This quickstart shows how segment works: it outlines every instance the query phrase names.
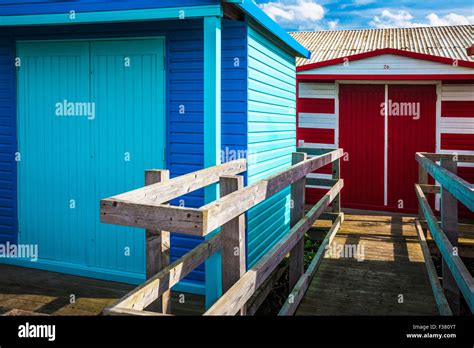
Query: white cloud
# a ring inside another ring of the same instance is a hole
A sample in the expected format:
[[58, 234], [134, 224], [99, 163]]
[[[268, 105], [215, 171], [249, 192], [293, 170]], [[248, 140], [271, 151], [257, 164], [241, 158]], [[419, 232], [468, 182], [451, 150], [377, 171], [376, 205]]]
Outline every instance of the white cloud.
[[324, 17], [324, 8], [312, 0], [297, 0], [295, 4], [284, 2], [279, 0], [266, 3], [259, 5], [271, 18], [283, 26], [296, 28], [299, 30], [306, 30], [310, 29], [312, 30], [318, 27], [317, 22]]
[[434, 26], [447, 25], [451, 25], [474, 24], [474, 16], [465, 16], [452, 13], [440, 17], [434, 13], [427, 15], [424, 22], [417, 22], [413, 21], [414, 17], [412, 14], [405, 10], [391, 11], [386, 9], [382, 11], [381, 16], [374, 16], [370, 24], [377, 28], [406, 27]]
[[404, 10], [399, 10], [393, 13], [389, 10], [383, 10], [381, 16], [375, 16], [370, 24], [378, 28], [401, 27], [410, 27], [418, 25], [411, 21], [414, 17], [408, 12]]
[[338, 23], [338, 21], [329, 21], [328, 24], [328, 26], [330, 30], [334, 30], [337, 29]]
[[425, 17], [429, 22], [429, 24], [434, 26], [451, 25], [461, 25], [474, 24], [474, 16], [466, 16], [460, 15], [453, 13], [448, 14], [441, 18], [437, 15], [434, 13], [432, 13]]

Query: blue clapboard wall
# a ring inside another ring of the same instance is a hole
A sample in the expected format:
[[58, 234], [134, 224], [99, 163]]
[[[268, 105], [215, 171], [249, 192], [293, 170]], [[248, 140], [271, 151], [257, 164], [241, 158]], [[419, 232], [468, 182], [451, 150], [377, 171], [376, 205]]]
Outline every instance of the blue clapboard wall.
[[6, 37], [0, 38], [0, 244], [7, 242], [15, 243], [17, 238], [17, 186], [15, 154], [16, 150], [16, 114], [15, 107], [16, 93], [14, 81], [14, 49], [12, 40]]
[[[295, 84], [296, 78], [295, 57], [281, 48], [254, 23], [250, 21], [248, 28], [248, 150], [254, 160], [248, 164], [248, 182], [251, 184], [291, 166], [291, 153], [295, 151], [296, 127], [296, 110]], [[249, 268], [264, 255], [283, 235], [289, 232], [290, 208], [290, 191], [289, 187], [256, 206], [247, 213], [248, 240], [247, 261]]]

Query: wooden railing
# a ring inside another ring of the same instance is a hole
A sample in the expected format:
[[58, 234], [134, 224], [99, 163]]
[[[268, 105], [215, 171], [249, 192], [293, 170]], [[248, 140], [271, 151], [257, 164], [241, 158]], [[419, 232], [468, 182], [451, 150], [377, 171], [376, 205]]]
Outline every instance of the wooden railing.
[[[459, 314], [460, 310], [460, 299], [459, 292], [461, 292], [471, 311], [474, 312], [474, 283], [473, 278], [461, 259], [459, 254], [458, 243], [459, 232], [458, 213], [458, 200], [472, 212], [474, 209], [474, 185], [457, 176], [457, 164], [462, 162], [469, 163], [474, 163], [474, 156], [470, 155], [416, 153], [416, 159], [419, 164], [419, 183], [414, 185], [419, 202], [419, 213], [421, 221], [417, 221], [418, 234], [425, 258], [431, 284], [440, 314], [444, 315]], [[442, 286], [439, 281], [422, 228], [422, 223], [425, 223], [442, 257]], [[439, 223], [425, 194], [437, 194], [441, 196], [440, 204], [441, 216], [441, 223]], [[428, 174], [436, 181], [437, 185], [428, 185]]]
[[[323, 251], [318, 252], [309, 268], [304, 272], [304, 235], [332, 202], [334, 223], [320, 250], [331, 241], [343, 218], [340, 208], [340, 192], [344, 184], [339, 175], [339, 160], [343, 154], [341, 149], [330, 150], [300, 149], [307, 151], [293, 153], [293, 166], [244, 188], [243, 177], [238, 175], [246, 170], [246, 160], [234, 161], [168, 180], [162, 180], [168, 177], [168, 171], [158, 171], [162, 175], [155, 175], [155, 179], [147, 182], [148, 186], [109, 198], [101, 201], [101, 222], [145, 228], [147, 232], [147, 281], [103, 312], [109, 315], [161, 315], [170, 313], [169, 300], [169, 290], [217, 251], [222, 251], [222, 281], [223, 295], [204, 315], [225, 315], [246, 314], [246, 305], [259, 288], [270, 278], [284, 258], [289, 254], [289, 278], [291, 293], [280, 314], [286, 315], [294, 312], [323, 256]], [[248, 271], [245, 267], [245, 212], [291, 185], [291, 231], [282, 238]], [[167, 250], [168, 231], [204, 237], [220, 227], [220, 231], [171, 264], [165, 261], [158, 264], [155, 259], [163, 259], [163, 250]], [[322, 199], [305, 214], [304, 207], [305, 180], [308, 174], [331, 163], [333, 167], [333, 180], [323, 183], [330, 188]], [[219, 182], [221, 198], [200, 208], [187, 208], [168, 205], [168, 201], [193, 191]], [[261, 304], [260, 300], [253, 302], [252, 315], [256, 310], [256, 303]], [[154, 236], [158, 236], [158, 242], [151, 243]], [[155, 304], [160, 301], [162, 305], [157, 309]]]

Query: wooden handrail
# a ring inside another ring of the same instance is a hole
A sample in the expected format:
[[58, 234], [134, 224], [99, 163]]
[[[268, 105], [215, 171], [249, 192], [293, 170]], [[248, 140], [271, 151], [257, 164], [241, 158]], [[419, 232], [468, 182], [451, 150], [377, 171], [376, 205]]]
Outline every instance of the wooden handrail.
[[127, 294], [115, 304], [107, 309], [108, 313], [112, 311], [116, 308], [138, 310], [142, 310], [159, 298], [164, 293], [180, 281], [212, 255], [221, 248], [220, 239], [220, 235], [216, 235], [211, 238], [203, 242], [186, 254], [168, 266], [144, 283]]
[[300, 302], [307, 290], [311, 281], [319, 267], [322, 261], [328, 246], [329, 246], [339, 229], [344, 219], [344, 215], [341, 213], [336, 219], [320, 245], [316, 254], [304, 274], [296, 284], [285, 302], [278, 315], [283, 316], [293, 315], [295, 312]]
[[436, 181], [440, 183], [440, 186], [448, 191], [457, 199], [465, 205], [470, 211], [474, 211], [474, 185], [469, 183], [455, 174], [436, 164], [434, 161], [427, 157], [425, 153], [416, 153], [416, 159], [423, 169], [427, 171]]
[[423, 232], [423, 229], [419, 220], [415, 220], [415, 228], [420, 242], [420, 246], [424, 257], [429, 279], [437, 305], [439, 313], [444, 316], [450, 316], [453, 314], [450, 308], [446, 298], [444, 294], [443, 289], [439, 281], [436, 269], [434, 265], [426, 238]]
[[217, 183], [221, 176], [238, 174], [246, 171], [246, 159], [240, 159], [174, 178], [160, 183], [154, 184], [101, 200], [101, 222], [111, 224], [149, 229], [170, 231], [197, 236], [203, 236], [205, 217], [205, 212], [201, 209], [165, 205], [163, 203], [209, 185]]
[[462, 261], [459, 255], [453, 252], [453, 246], [443, 231], [439, 226], [438, 220], [436, 218], [420, 185], [415, 184], [415, 188], [419, 203], [432, 236], [446, 264], [455, 280], [458, 287], [459, 288], [472, 312], [474, 309], [474, 282], [473, 278]]
[[312, 225], [339, 193], [343, 186], [343, 181], [341, 178], [337, 184], [332, 187], [305, 216], [291, 229], [289, 233], [276, 244], [249, 270], [245, 273], [243, 277], [206, 312], [205, 315], [235, 315], [245, 304], [284, 258], [311, 227]]
[[[101, 200], [101, 222], [134, 227], [170, 231], [198, 236], [205, 236], [229, 221], [240, 215], [310, 173], [338, 159], [343, 155], [342, 150], [338, 149], [309, 159], [219, 199], [200, 208], [189, 208], [163, 205], [164, 198], [158, 199], [153, 198], [167, 188], [172, 190], [173, 194], [163, 194], [167, 201], [189, 191], [176, 188], [176, 182], [184, 182], [180, 177], [169, 180], [165, 182], [151, 185], [124, 194]], [[196, 189], [204, 186], [201, 185], [215, 183], [218, 176], [240, 173], [244, 167], [244, 159], [227, 163], [219, 166], [210, 168], [186, 175], [187, 182], [194, 179], [199, 172], [200, 184], [191, 186]], [[211, 173], [211, 179], [205, 180], [202, 173]], [[147, 200], [143, 197], [147, 195]]]
[[343, 153], [341, 149], [311, 158], [292, 166], [269, 177], [228, 195], [220, 199], [202, 207], [201, 210], [205, 212], [205, 224], [204, 235], [213, 231], [225, 223], [238, 216], [262, 202], [288, 186], [312, 172], [325, 166], [342, 157]]
[[[343, 154], [341, 149], [326, 151], [310, 159], [306, 159], [306, 154], [302, 154], [301, 161], [282, 171], [248, 186], [243, 188], [243, 178], [230, 173], [240, 173], [246, 162], [236, 161], [177, 178], [102, 200], [101, 205], [102, 221], [115, 224], [184, 233], [200, 236], [204, 236], [222, 227], [221, 231], [166, 267], [104, 311], [105, 314], [114, 315], [133, 314], [140, 311], [145, 315], [150, 315], [145, 309], [216, 252], [226, 247], [222, 257], [231, 257], [233, 245], [239, 249], [240, 259], [229, 262], [223, 262], [223, 272], [227, 271], [224, 288], [229, 289], [206, 314], [234, 314], [243, 310], [246, 303], [258, 288], [271, 274], [276, 267], [288, 253], [295, 255], [295, 245], [301, 242], [304, 235], [316, 220], [333, 201], [338, 202], [333, 209], [340, 216], [339, 194], [343, 186], [343, 180], [339, 178], [339, 162], [334, 168], [332, 186], [323, 198], [301, 219], [296, 219], [288, 235], [279, 240], [248, 273], [243, 267], [245, 247], [242, 239], [245, 235], [244, 213], [290, 185], [298, 191], [301, 215], [304, 203], [304, 180], [308, 174], [340, 159]], [[200, 208], [188, 208], [164, 205], [165, 201], [204, 185], [216, 183], [221, 182], [221, 193], [223, 197]], [[238, 298], [232, 297], [239, 283], [253, 288]], [[196, 180], [196, 183], [187, 185], [187, 189], [177, 188], [176, 183], [186, 183], [190, 180]], [[159, 198], [154, 197], [167, 189], [172, 190]], [[298, 264], [302, 264], [303, 253], [298, 253]], [[204, 173], [210, 173], [211, 177], [206, 179]], [[303, 274], [303, 269], [295, 281]], [[223, 302], [225, 309], [219, 307]], [[231, 303], [237, 301], [238, 306]]]
[[[459, 291], [463, 295], [470, 309], [474, 314], [474, 283], [473, 278], [465, 266], [460, 257], [458, 248], [459, 240], [458, 201], [463, 203], [469, 210], [474, 211], [474, 186], [457, 175], [458, 163], [462, 162], [469, 163], [474, 163], [474, 155], [467, 155], [454, 153], [450, 154], [416, 153], [416, 159], [419, 164], [419, 183], [414, 185], [419, 204], [419, 218], [424, 220], [442, 257], [442, 286], [439, 282], [423, 232], [421, 221], [417, 221], [417, 230], [431, 284], [439, 310], [441, 315], [460, 314], [460, 300]], [[433, 212], [425, 195], [425, 194], [440, 194], [441, 200], [441, 224], [437, 219]], [[428, 185], [428, 174], [433, 177], [439, 185]]]

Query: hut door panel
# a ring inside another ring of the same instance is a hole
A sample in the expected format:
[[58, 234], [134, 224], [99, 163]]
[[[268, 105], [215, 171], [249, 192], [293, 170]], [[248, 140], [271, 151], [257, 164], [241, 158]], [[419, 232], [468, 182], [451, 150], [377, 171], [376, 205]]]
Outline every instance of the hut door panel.
[[418, 205], [413, 185], [418, 181], [418, 165], [415, 159], [415, 152], [435, 152], [436, 148], [436, 85], [388, 85], [388, 169], [387, 173], [388, 187], [388, 209], [410, 212], [416, 212]]
[[90, 246], [86, 232], [93, 228], [91, 213], [93, 207], [90, 159], [91, 151], [89, 138], [91, 123], [75, 106], [90, 101], [89, 84], [89, 44], [84, 42], [28, 43], [17, 43], [17, 54], [21, 61], [21, 65], [18, 71], [18, 138], [21, 159], [19, 163], [18, 181], [19, 218], [20, 224], [19, 243], [38, 245], [39, 259], [44, 260], [52, 260], [70, 264], [86, 264], [86, 250]]
[[341, 161], [341, 175], [344, 180], [344, 187], [342, 197], [343, 206], [361, 209], [378, 209], [384, 205], [384, 118], [381, 114], [381, 105], [384, 101], [384, 85], [358, 85], [340, 84], [339, 89], [339, 121], [340, 135], [339, 144], [347, 155], [345, 160]]
[[[144, 170], [165, 168], [164, 156], [165, 138], [164, 91], [164, 44], [162, 39], [142, 40], [97, 41], [91, 43], [91, 60], [92, 72], [91, 87], [92, 99], [96, 106], [96, 119], [92, 122], [93, 164], [95, 203], [97, 207], [100, 199], [144, 186]], [[91, 239], [95, 241], [95, 247], [91, 249], [88, 255], [90, 263], [101, 268], [108, 268], [130, 272], [144, 273], [145, 268], [145, 235], [143, 230], [111, 225], [100, 224], [99, 209], [94, 211], [95, 228]]]
[[101, 41], [17, 43], [17, 55], [22, 59], [18, 74], [18, 138], [20, 157], [18, 176], [19, 219], [20, 223], [19, 242], [25, 244], [37, 244], [40, 261], [47, 262], [49, 269], [103, 277], [114, 280], [129, 281], [145, 275], [145, 239], [143, 230], [100, 224], [99, 207], [100, 200], [144, 185], [144, 173], [146, 169], [165, 168], [164, 155], [165, 142], [164, 83], [164, 43], [162, 39]]

